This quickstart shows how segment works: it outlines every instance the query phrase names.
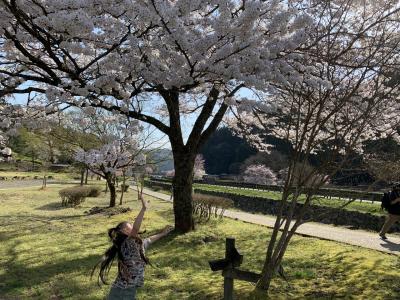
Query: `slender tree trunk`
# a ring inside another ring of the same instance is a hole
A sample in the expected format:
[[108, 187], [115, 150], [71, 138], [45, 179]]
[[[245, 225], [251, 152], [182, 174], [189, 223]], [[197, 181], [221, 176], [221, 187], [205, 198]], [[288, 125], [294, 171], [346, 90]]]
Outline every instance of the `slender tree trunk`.
[[32, 152], [32, 171], [36, 170], [35, 169], [35, 155], [33, 151]]
[[82, 169], [81, 172], [81, 176], [80, 185], [83, 186], [84, 182], [85, 169]]
[[185, 233], [194, 230], [194, 220], [192, 214], [192, 189], [193, 179], [194, 159], [195, 155], [189, 155], [186, 153], [176, 153], [175, 151], [174, 155], [175, 175], [173, 181], [173, 204], [175, 220], [175, 229], [179, 232]]
[[275, 267], [273, 263], [273, 262], [270, 261], [266, 267], [264, 267], [264, 269], [261, 274], [262, 276], [259, 280], [256, 286], [257, 293], [264, 293], [265, 295], [267, 294], [272, 280], [275, 275], [276, 268]]
[[88, 183], [88, 178], [89, 170], [90, 169], [86, 168], [85, 181], [85, 185], [89, 184]]
[[42, 189], [45, 189], [47, 186], [47, 176], [44, 176], [43, 179], [42, 185]]
[[115, 207], [116, 203], [116, 194], [115, 179], [110, 173], [106, 178], [107, 183], [110, 193], [110, 200], [109, 207]]
[[123, 182], [121, 186], [121, 192], [120, 203], [118, 204], [122, 205], [123, 201], [124, 194], [125, 190], [126, 180], [125, 172], [123, 170]]

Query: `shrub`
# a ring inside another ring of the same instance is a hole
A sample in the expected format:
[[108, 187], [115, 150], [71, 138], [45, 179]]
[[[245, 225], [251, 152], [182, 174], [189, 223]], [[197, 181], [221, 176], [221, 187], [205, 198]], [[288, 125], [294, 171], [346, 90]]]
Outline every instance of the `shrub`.
[[74, 207], [78, 205], [83, 202], [88, 195], [90, 190], [85, 187], [80, 186], [76, 186], [74, 187], [66, 188], [59, 191], [59, 194], [61, 198], [62, 202], [62, 206], [70, 206]]
[[71, 187], [63, 189], [59, 191], [59, 194], [61, 198], [63, 207], [64, 206], [72, 206], [74, 207], [78, 205], [84, 201], [86, 197], [97, 197], [99, 196], [101, 192], [101, 188], [98, 186], [73, 186], [75, 187]]
[[102, 188], [98, 186], [87, 186], [85, 187], [89, 189], [88, 196], [89, 197], [98, 197], [100, 195]]
[[199, 194], [193, 194], [193, 213], [198, 216], [202, 219], [203, 218], [209, 220], [213, 216], [217, 218], [222, 218], [224, 211], [228, 208], [233, 207], [233, 201], [229, 199], [221, 197], [209, 195]]

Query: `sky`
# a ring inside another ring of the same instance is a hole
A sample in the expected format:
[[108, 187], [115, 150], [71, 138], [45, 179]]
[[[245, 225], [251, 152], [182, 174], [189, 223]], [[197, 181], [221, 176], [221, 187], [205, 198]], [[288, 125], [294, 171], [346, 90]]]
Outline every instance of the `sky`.
[[[162, 148], [171, 149], [171, 145], [170, 145], [168, 137], [164, 134], [158, 130], [153, 127], [152, 134], [153, 139], [155, 148]], [[189, 135], [196, 120], [197, 116], [196, 114], [192, 114], [181, 117], [181, 123], [183, 135], [185, 142], [189, 136]], [[11, 102], [14, 104], [19, 104], [23, 105], [26, 104], [27, 99], [26, 95], [17, 94]], [[250, 90], [246, 89], [242, 89], [239, 93], [240, 98], [241, 97], [254, 98], [254, 94]], [[157, 117], [159, 116], [153, 112], [148, 112], [148, 114]], [[205, 125], [207, 126], [209, 122]]]

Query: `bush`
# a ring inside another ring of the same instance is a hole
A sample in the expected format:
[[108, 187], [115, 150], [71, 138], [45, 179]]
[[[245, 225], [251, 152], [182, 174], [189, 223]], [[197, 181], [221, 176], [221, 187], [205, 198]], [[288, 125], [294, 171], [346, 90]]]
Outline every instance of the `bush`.
[[203, 218], [209, 220], [213, 216], [217, 218], [222, 218], [224, 212], [227, 208], [231, 208], [234, 204], [232, 200], [225, 198], [216, 196], [201, 194], [193, 194], [193, 213], [198, 216], [202, 219]]
[[98, 186], [87, 186], [85, 187], [89, 189], [88, 197], [97, 197], [101, 194], [102, 188]]
[[59, 194], [61, 198], [62, 202], [62, 206], [70, 206], [74, 207], [78, 205], [83, 202], [88, 195], [89, 194], [89, 190], [85, 187], [79, 186], [75, 186], [77, 187], [72, 187], [63, 189], [59, 191]]
[[97, 186], [73, 186], [75, 187], [66, 188], [59, 191], [59, 194], [61, 198], [62, 202], [62, 206], [70, 206], [74, 207], [78, 205], [84, 201], [86, 197], [95, 197], [99, 196], [101, 192], [101, 188]]

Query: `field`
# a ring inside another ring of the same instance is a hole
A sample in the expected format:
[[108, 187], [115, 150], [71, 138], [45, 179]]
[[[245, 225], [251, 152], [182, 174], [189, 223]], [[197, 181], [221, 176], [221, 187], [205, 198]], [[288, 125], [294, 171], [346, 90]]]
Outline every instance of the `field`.
[[[134, 193], [128, 193], [126, 199], [133, 212], [114, 216], [96, 215], [88, 216], [83, 213], [92, 207], [106, 205], [107, 200], [104, 194], [97, 198], [88, 198], [79, 208], [61, 208], [58, 190], [62, 187], [54, 185], [43, 191], [33, 188], [0, 190], [0, 299], [103, 299], [110, 286], [99, 286], [89, 276], [92, 267], [109, 245], [106, 235], [106, 229], [114, 226], [120, 221], [134, 218], [139, 206]], [[273, 281], [270, 293], [270, 299], [330, 299], [334, 298], [369, 299], [400, 299], [400, 257], [333, 242], [296, 236], [292, 241], [284, 261], [284, 267], [288, 282], [278, 277]], [[260, 272], [265, 246], [270, 235], [270, 229], [227, 219], [198, 226], [196, 231], [180, 236], [172, 235], [152, 245], [147, 254], [154, 266], [147, 266], [145, 285], [139, 292], [137, 299], [221, 299], [223, 279], [220, 274], [211, 272], [207, 260], [224, 257], [224, 237], [235, 237], [238, 249], [244, 256], [243, 269]], [[170, 203], [151, 199], [151, 207], [147, 213], [142, 228], [147, 230], [144, 235], [151, 234], [173, 221]], [[254, 287], [248, 283], [236, 281], [235, 286], [238, 299], [246, 299]], [[212, 242], [204, 243], [204, 237], [211, 237]], [[110, 282], [115, 275], [115, 267], [110, 274]]]
[[[31, 171], [27, 172], [19, 171], [12, 171], [6, 170], [8, 171], [0, 171], [0, 177], [5, 177], [7, 181], [8, 180], [18, 180], [24, 177], [26, 181], [27, 180], [33, 180], [36, 176], [36, 179], [43, 179], [44, 176], [48, 176], [47, 177], [51, 176], [54, 180], [59, 181], [72, 180], [75, 178], [79, 178], [79, 174], [75, 173], [57, 172], [45, 172], [37, 171], [33, 172]], [[18, 179], [13, 179], [14, 177], [18, 177]]]
[[[281, 194], [280, 192], [245, 189], [241, 189], [229, 187], [200, 184], [194, 185], [201, 189], [209, 191], [216, 191], [220, 192], [237, 194], [246, 196], [263, 197], [270, 199], [277, 200], [281, 200]], [[356, 200], [345, 207], [344, 209], [349, 210], [359, 211], [365, 213], [369, 213], [377, 215], [385, 215], [385, 212], [381, 210], [380, 203], [377, 202], [373, 203], [365, 201], [360, 201]], [[341, 200], [333, 198], [329, 199], [322, 197], [314, 197], [313, 204], [322, 206], [333, 207], [339, 207], [346, 203], [347, 200]], [[301, 196], [299, 200], [301, 204], [304, 200], [304, 196]]]

